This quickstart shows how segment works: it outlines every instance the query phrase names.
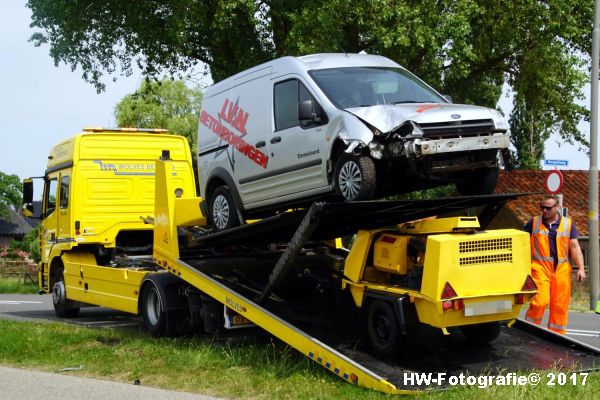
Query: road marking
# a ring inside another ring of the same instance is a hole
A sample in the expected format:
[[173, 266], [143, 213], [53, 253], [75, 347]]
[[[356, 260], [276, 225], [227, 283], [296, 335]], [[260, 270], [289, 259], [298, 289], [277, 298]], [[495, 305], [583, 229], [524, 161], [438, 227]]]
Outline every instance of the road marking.
[[12, 300], [0, 300], [0, 304], [14, 305], [27, 304], [44, 304], [44, 302], [36, 301], [30, 301]]
[[568, 329], [567, 332], [568, 335], [580, 336], [595, 337], [600, 337], [600, 331], [584, 330], [572, 329]]

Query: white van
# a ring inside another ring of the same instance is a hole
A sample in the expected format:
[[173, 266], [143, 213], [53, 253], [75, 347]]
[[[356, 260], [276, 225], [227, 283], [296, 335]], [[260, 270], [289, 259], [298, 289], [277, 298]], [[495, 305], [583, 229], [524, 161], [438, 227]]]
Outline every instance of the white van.
[[491, 193], [496, 186], [500, 150], [509, 148], [508, 123], [498, 110], [475, 106], [454, 104], [401, 66], [385, 57], [362, 54], [318, 54], [300, 57], [283, 57], [247, 70], [215, 84], [205, 92], [198, 136], [198, 158], [199, 180], [204, 212], [219, 230], [241, 224], [246, 216], [307, 204], [312, 201], [330, 197], [348, 200], [362, 200], [452, 183], [464, 194]]

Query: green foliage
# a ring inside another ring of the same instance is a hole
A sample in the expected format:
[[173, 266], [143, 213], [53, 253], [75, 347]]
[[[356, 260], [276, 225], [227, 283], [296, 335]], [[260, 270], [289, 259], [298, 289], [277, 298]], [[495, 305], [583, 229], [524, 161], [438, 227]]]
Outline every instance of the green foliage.
[[16, 175], [10, 175], [0, 172], [0, 218], [9, 218], [8, 207], [12, 205], [17, 209], [20, 207], [22, 200], [22, 185], [18, 176]]
[[160, 128], [165, 128], [174, 134], [185, 136], [188, 140], [192, 154], [195, 154], [197, 136], [199, 113], [201, 105], [202, 95], [199, 89], [192, 89], [188, 87], [181, 81], [165, 79], [160, 81], [144, 80], [140, 87], [135, 93], [126, 96], [115, 106], [115, 116], [119, 127]]
[[0, 294], [34, 294], [38, 293], [39, 289], [35, 277], [33, 277], [34, 283], [28, 280], [24, 283], [22, 278], [0, 278]]
[[200, 3], [188, 0], [125, 2], [60, 2], [52, 0], [28, 0], [28, 6], [32, 11], [32, 26], [39, 29], [30, 40], [36, 45], [48, 44], [55, 63], [65, 62], [74, 68], [81, 67], [85, 78], [100, 90], [104, 88], [103, 73], [131, 73], [132, 59], [150, 77], [165, 72], [177, 75], [202, 61], [216, 82], [246, 68], [282, 55], [299, 55], [316, 52], [365, 52], [391, 57], [458, 102], [495, 107], [505, 82], [516, 90], [516, 103], [527, 104], [528, 113], [537, 117], [529, 120], [531, 134], [541, 137], [556, 131], [564, 141], [587, 145], [576, 125], [587, 114], [583, 107], [577, 105], [585, 79], [583, 59], [589, 59], [593, 6], [591, 1], [572, 0], [489, 2], [470, 0], [428, 0], [418, 1], [376, 0], [280, 0], [262, 1], [240, 0], [214, 0]]
[[24, 237], [22, 241], [13, 240], [10, 245], [10, 249], [18, 249], [29, 253], [29, 258], [38, 263], [41, 261], [41, 257], [39, 245], [39, 238], [41, 227], [41, 223], [34, 228], [29, 231]]

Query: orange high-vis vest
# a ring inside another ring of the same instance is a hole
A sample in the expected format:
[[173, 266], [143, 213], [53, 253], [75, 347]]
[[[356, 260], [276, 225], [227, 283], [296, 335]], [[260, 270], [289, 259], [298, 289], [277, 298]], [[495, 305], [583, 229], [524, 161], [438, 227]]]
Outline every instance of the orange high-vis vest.
[[541, 216], [536, 216], [532, 221], [531, 244], [532, 268], [532, 276], [538, 288], [538, 292], [531, 300], [529, 309], [526, 315], [526, 319], [533, 323], [540, 324], [546, 307], [550, 305], [549, 329], [559, 333], [566, 333], [568, 318], [568, 308], [570, 300], [571, 286], [571, 267], [569, 262], [570, 236], [572, 223], [570, 219], [562, 217], [558, 226], [556, 236], [556, 269], [554, 259], [550, 253], [549, 229], [543, 224]]

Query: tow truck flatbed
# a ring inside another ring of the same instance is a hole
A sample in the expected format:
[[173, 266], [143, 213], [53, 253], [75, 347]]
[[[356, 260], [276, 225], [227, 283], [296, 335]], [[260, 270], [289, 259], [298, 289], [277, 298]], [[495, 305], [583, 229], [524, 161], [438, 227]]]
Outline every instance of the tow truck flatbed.
[[[356, 331], [356, 314], [351, 312], [350, 304], [345, 305], [328, 294], [310, 297], [310, 305], [305, 297], [299, 298], [296, 304], [288, 298], [283, 302], [273, 295], [261, 306], [249, 299], [256, 297], [257, 291], [240, 282], [238, 277], [223, 276], [198, 262], [179, 260], [179, 266], [197, 277], [200, 282], [216, 284], [224, 292], [227, 305], [240, 304], [248, 311], [264, 314], [270, 322], [263, 325], [257, 324], [283, 341], [293, 346], [292, 341], [272, 322], [277, 321], [303, 338], [302, 344], [295, 348], [316, 362], [349, 381], [389, 393], [405, 393], [424, 390], [441, 389], [446, 385], [422, 386], [407, 383], [405, 378], [410, 373], [446, 373], [447, 377], [463, 375], [495, 375], [517, 372], [539, 371], [552, 369], [574, 371], [592, 371], [600, 369], [600, 350], [579, 341], [551, 332], [520, 319], [511, 327], [503, 326], [499, 337], [492, 343], [484, 345], [470, 344], [458, 331], [444, 337], [438, 330], [422, 325], [406, 346], [407, 351], [399, 357], [379, 358], [371, 354], [363, 332]], [[339, 368], [340, 360], [347, 360], [352, 368], [344, 370]], [[367, 383], [362, 380], [374, 381], [378, 383], [374, 387]]]

